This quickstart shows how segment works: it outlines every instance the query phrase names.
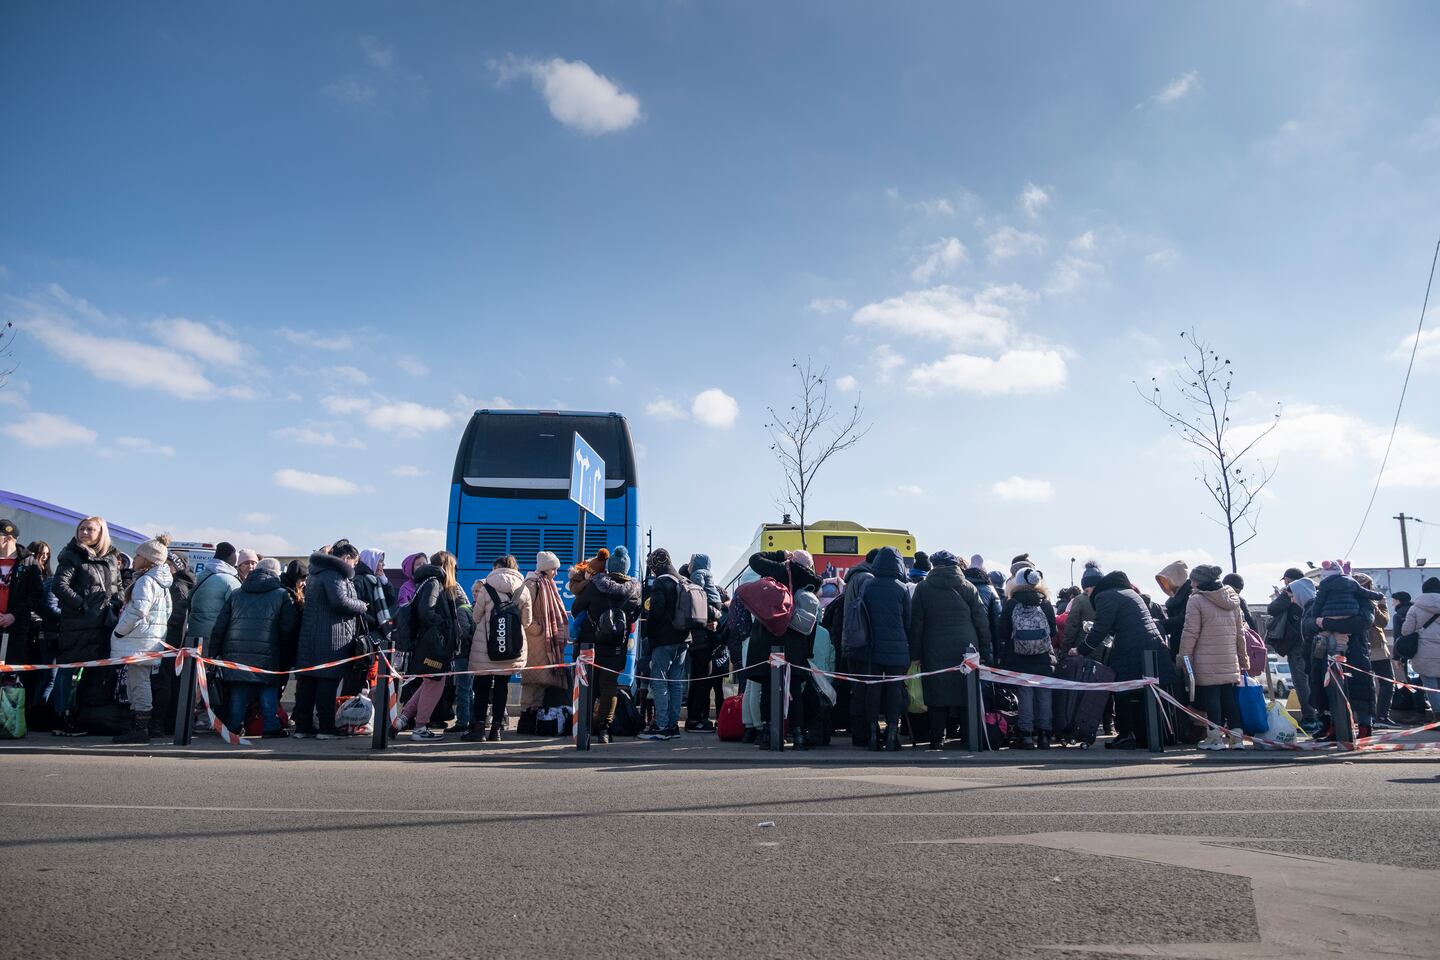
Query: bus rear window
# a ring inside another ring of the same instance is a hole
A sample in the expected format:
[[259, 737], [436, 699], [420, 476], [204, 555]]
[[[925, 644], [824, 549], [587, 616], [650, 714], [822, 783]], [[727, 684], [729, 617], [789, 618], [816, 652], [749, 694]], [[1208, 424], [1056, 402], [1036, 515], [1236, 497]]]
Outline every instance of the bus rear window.
[[823, 536], [823, 553], [827, 555], [858, 555], [858, 537], [852, 536]]
[[573, 433], [578, 432], [605, 459], [607, 480], [626, 480], [627, 457], [622, 449], [621, 420], [609, 417], [579, 417], [560, 415], [493, 414], [478, 416], [465, 462], [464, 476], [475, 478], [512, 478], [569, 479]]

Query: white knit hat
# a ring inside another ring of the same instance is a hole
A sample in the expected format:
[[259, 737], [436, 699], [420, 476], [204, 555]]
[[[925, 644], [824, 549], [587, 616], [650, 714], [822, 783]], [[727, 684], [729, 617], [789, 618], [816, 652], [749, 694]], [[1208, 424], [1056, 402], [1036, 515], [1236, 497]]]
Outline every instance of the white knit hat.
[[554, 553], [547, 551], [538, 551], [536, 558], [536, 569], [540, 572], [555, 571], [559, 569], [560, 564], [558, 558]]
[[139, 545], [136, 551], [135, 558], [136, 562], [146, 561], [153, 566], [161, 565], [167, 562], [168, 556], [168, 546], [171, 541], [170, 535], [162, 533], [158, 536]]

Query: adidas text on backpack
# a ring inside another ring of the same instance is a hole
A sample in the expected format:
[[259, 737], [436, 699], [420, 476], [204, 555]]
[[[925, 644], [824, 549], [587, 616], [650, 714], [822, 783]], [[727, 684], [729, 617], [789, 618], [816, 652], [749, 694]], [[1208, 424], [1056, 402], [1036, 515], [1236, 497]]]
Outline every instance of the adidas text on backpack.
[[520, 613], [520, 605], [513, 595], [502, 600], [497, 591], [487, 582], [484, 586], [489, 596], [491, 603], [487, 641], [487, 654], [489, 659], [496, 662], [512, 661], [518, 659], [524, 648], [524, 639]]

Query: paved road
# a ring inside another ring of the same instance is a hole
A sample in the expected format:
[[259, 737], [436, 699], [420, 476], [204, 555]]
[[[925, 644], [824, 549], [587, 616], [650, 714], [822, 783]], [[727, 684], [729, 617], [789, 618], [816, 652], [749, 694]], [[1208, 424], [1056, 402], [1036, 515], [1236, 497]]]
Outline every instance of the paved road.
[[6, 876], [4, 957], [394, 957], [993, 957], [1074, 956], [1320, 956], [1436, 956], [1440, 874], [1440, 767], [1433, 759], [1269, 764], [1188, 762], [1081, 765], [1042, 761], [995, 766], [878, 765], [667, 762], [557, 763], [540, 759], [335, 762], [289, 754], [264, 759], [20, 754], [0, 750], [0, 847]]

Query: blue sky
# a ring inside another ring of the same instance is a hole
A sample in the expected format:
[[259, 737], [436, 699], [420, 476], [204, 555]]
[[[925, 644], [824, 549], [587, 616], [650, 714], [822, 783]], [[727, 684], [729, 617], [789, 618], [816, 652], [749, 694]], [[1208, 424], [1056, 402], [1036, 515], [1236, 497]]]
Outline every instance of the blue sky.
[[[1242, 428], [1284, 403], [1282, 427], [1259, 448], [1278, 470], [1241, 569], [1263, 581], [1294, 562], [1344, 554], [1358, 526], [1389, 430], [1440, 221], [1440, 13], [1431, 4], [741, 4], [7, 4], [0, 13], [0, 309], [19, 325], [20, 372], [0, 392], [3, 485], [128, 524], [289, 552], [343, 535], [392, 550], [439, 546], [455, 442], [476, 404], [621, 410], [631, 418], [656, 542], [729, 565], [760, 521], [774, 518], [781, 477], [768, 452], [764, 405], [789, 403], [795, 356], [828, 366], [839, 403], [859, 397], [876, 429], [823, 475], [811, 515], [911, 528], [922, 546], [1004, 558], [1026, 549], [1061, 582], [1074, 554], [1147, 578], [1166, 560], [1223, 557], [1224, 533], [1208, 521], [1190, 457], [1132, 390], [1178, 358], [1179, 330], [1195, 327], [1236, 363]], [[1354, 560], [1398, 564], [1397, 510], [1440, 521], [1440, 336], [1430, 324], [1386, 479]]]

